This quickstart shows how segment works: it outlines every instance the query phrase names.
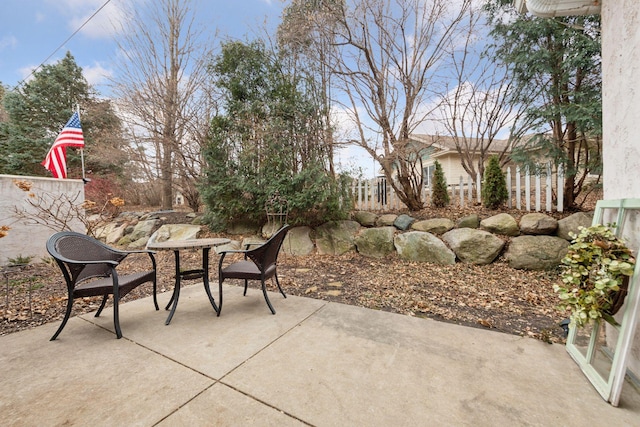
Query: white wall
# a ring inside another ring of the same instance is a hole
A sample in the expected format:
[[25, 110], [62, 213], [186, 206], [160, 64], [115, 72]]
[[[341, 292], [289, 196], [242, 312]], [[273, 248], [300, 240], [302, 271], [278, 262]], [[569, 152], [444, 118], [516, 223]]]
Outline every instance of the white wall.
[[[640, 30], [640, 2], [635, 0], [602, 1], [603, 103], [603, 131], [604, 199], [640, 198], [640, 139], [638, 131], [640, 120]], [[637, 217], [625, 224], [625, 237], [632, 247], [636, 249], [640, 248], [640, 219]], [[640, 375], [640, 329], [636, 335], [631, 359], [630, 368], [636, 375]]]
[[[0, 226], [5, 225], [11, 228], [6, 236], [0, 239], [0, 266], [9, 264], [8, 258], [16, 258], [20, 256], [34, 256], [34, 262], [40, 262], [42, 257], [48, 256], [46, 249], [46, 242], [49, 236], [60, 229], [53, 229], [43, 226], [26, 223], [15, 216], [15, 209], [37, 212], [28, 202], [28, 200], [38, 200], [39, 196], [45, 195], [55, 198], [61, 194], [65, 194], [68, 199], [74, 199], [74, 203], [81, 205], [84, 201], [84, 185], [82, 180], [72, 179], [56, 179], [39, 177], [0, 175]], [[13, 181], [24, 181], [31, 184], [31, 190], [26, 192], [17, 187]], [[83, 224], [78, 220], [71, 223], [75, 231], [85, 232]]]

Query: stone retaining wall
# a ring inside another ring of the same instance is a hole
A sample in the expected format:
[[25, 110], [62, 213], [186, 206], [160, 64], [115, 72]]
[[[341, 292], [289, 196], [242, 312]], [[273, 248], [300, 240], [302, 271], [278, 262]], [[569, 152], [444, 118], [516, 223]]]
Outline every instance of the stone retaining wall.
[[[571, 238], [569, 233], [577, 233], [581, 226], [589, 227], [593, 218], [589, 214], [577, 213], [561, 220], [557, 220], [543, 213], [525, 214], [518, 223], [511, 215], [504, 213], [483, 219], [474, 214], [461, 219], [456, 223], [446, 218], [418, 220], [407, 215], [377, 215], [371, 212], [358, 211], [353, 213], [351, 220], [329, 222], [315, 228], [301, 226], [292, 228], [284, 242], [282, 249], [285, 253], [302, 256], [314, 253], [332, 255], [339, 255], [353, 250], [366, 257], [382, 258], [394, 255], [412, 261], [447, 264], [463, 262], [480, 265], [493, 263], [501, 254], [511, 267], [521, 269], [549, 269], [557, 266], [566, 253]], [[159, 241], [198, 237], [197, 218], [193, 219], [196, 225], [165, 224], [159, 230], [156, 226], [162, 222], [162, 213], [137, 215], [128, 213], [102, 230], [101, 237], [109, 244], [118, 244], [132, 248], [144, 247], [150, 239]], [[249, 232], [247, 238], [240, 238], [218, 250], [241, 248], [248, 240], [255, 241], [257, 232]]]

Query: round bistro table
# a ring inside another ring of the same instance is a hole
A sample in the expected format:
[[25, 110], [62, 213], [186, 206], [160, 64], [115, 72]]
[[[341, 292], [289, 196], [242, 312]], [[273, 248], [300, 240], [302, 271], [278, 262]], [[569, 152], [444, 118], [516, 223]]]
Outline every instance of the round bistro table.
[[[175, 286], [170, 300], [164, 310], [168, 310], [171, 306], [171, 310], [165, 324], [169, 325], [176, 310], [180, 294], [181, 280], [203, 279], [204, 288], [211, 304], [217, 315], [219, 312], [219, 308], [216, 304], [210, 290], [209, 281], [209, 253], [211, 248], [229, 243], [231, 239], [223, 238], [206, 238], [204, 239], [172, 240], [161, 242], [155, 242], [147, 244], [148, 249], [157, 251], [170, 250], [174, 252], [175, 260]], [[180, 250], [202, 249], [202, 268], [182, 271], [180, 269]]]

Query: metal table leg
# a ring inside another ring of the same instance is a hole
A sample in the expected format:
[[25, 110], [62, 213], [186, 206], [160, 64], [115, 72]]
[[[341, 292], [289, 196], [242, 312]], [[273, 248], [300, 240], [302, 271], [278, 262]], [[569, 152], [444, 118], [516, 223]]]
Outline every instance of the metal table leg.
[[215, 302], [213, 297], [211, 293], [209, 281], [209, 254], [210, 248], [207, 247], [203, 249], [202, 269], [203, 273], [203, 282], [206, 293], [212, 306], [217, 314], [219, 314], [219, 309]]
[[165, 310], [169, 309], [169, 306], [171, 306], [171, 310], [169, 315], [164, 325], [169, 325], [171, 321], [177, 307], [180, 292], [181, 282], [180, 263], [179, 250], [174, 250], [175, 260], [175, 284], [173, 293], [169, 302], [165, 308]]

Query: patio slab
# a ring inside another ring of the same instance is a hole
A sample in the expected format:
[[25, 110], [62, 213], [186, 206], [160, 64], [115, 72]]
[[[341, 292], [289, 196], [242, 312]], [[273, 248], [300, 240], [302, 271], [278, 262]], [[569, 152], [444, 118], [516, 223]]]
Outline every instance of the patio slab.
[[[519, 425], [534, 426], [635, 425], [640, 417], [640, 394], [631, 384], [625, 383], [620, 407], [614, 408], [601, 399], [562, 346], [500, 333], [300, 297], [270, 294], [277, 315], [271, 315], [259, 290], [251, 288], [245, 298], [240, 287], [226, 285], [223, 313], [217, 318], [200, 284], [185, 286], [172, 324], [165, 326], [166, 310], [155, 311], [149, 298], [121, 305], [122, 340], [115, 339], [110, 307], [98, 319], [89, 314], [72, 318], [56, 342], [48, 341], [58, 326], [57, 322], [0, 338], [0, 425], [7, 426], [75, 425], [136, 425], [140, 426], [203, 425], [311, 425], [324, 426], [381, 425], [440, 425], [473, 426]], [[168, 303], [168, 292], [159, 296], [161, 305]]]

